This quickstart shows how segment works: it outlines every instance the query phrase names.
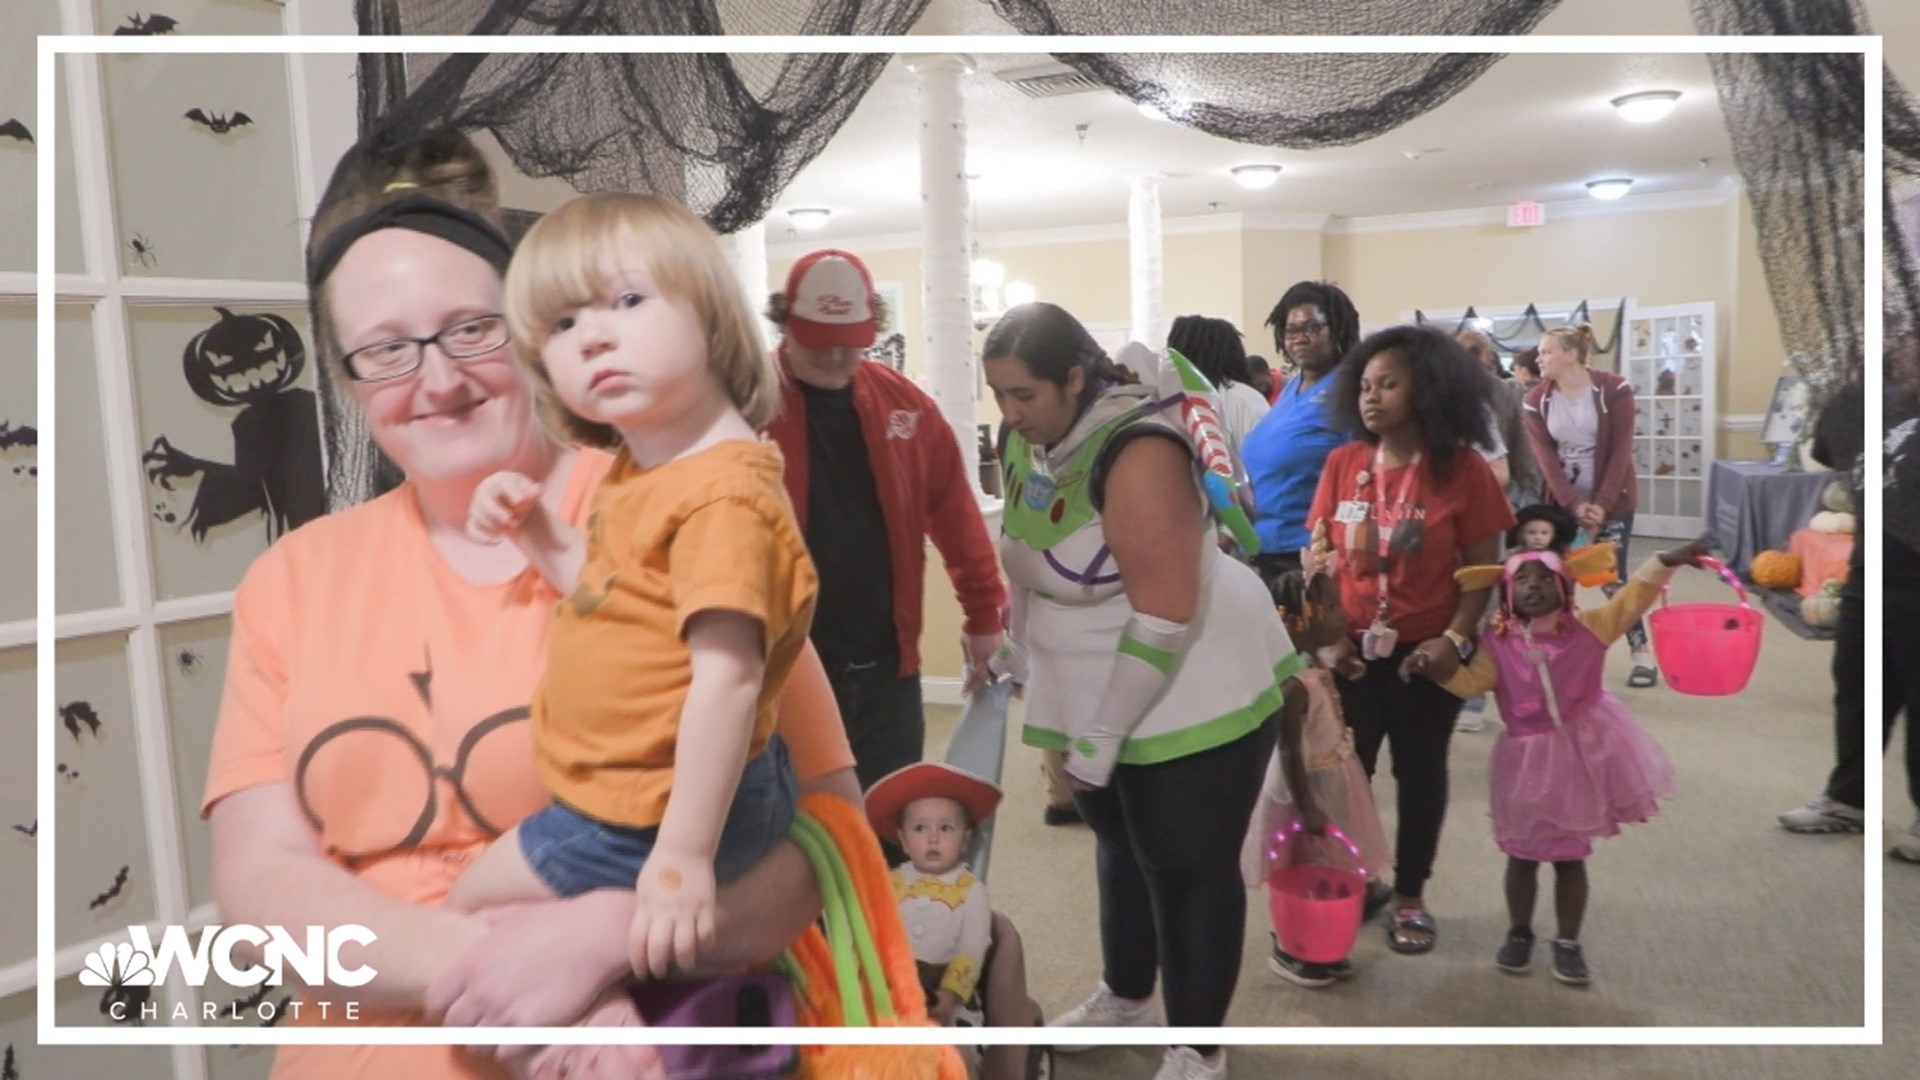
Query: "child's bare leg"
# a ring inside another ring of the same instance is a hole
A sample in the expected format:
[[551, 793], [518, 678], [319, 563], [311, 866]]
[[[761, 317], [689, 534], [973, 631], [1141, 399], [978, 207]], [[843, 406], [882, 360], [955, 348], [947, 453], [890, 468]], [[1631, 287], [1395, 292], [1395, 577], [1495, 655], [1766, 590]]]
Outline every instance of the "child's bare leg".
[[1589, 882], [1584, 860], [1555, 862], [1555, 905], [1558, 922], [1557, 938], [1566, 941], [1578, 940], [1589, 895]]
[[448, 909], [469, 912], [504, 904], [554, 898], [555, 894], [533, 871], [525, 860], [516, 828], [505, 833], [492, 844], [458, 877], [449, 891], [445, 904]]
[[1509, 856], [1505, 877], [1505, 888], [1511, 926], [1530, 929], [1537, 898], [1537, 874], [1539, 863]]
[[[982, 978], [986, 1009], [985, 1020], [988, 1026], [1040, 1026], [1042, 1017], [1040, 1007], [1029, 995], [1024, 964], [1024, 951], [1018, 932], [1004, 915], [994, 912], [992, 922], [993, 958]], [[987, 1048], [983, 1056], [982, 1080], [1024, 1080], [1029, 1048], [1024, 1046], [999, 1046]]]

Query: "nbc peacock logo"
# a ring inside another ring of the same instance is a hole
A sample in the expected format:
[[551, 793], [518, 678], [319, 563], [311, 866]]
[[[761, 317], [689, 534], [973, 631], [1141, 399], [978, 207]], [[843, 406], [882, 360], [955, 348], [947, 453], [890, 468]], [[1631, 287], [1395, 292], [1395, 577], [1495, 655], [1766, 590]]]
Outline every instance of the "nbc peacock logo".
[[124, 943], [104, 943], [96, 950], [86, 955], [78, 979], [82, 986], [119, 988], [126, 987], [151, 987], [157, 983], [156, 972], [151, 957], [146, 951]]

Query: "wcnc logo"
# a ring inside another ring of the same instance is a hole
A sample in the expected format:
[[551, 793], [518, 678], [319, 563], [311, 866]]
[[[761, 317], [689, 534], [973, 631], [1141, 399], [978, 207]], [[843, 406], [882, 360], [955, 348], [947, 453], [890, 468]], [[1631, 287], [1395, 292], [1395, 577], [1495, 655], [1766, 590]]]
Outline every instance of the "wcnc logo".
[[[78, 982], [89, 987], [151, 987], [164, 984], [177, 968], [189, 986], [204, 988], [210, 972], [230, 986], [284, 985], [289, 967], [304, 986], [359, 987], [369, 983], [378, 973], [368, 965], [344, 965], [339, 954], [344, 944], [366, 946], [377, 939], [366, 927], [351, 924], [331, 928], [307, 927], [304, 942], [297, 940], [283, 928], [216, 924], [205, 927], [196, 940], [185, 926], [166, 927], [156, 949], [146, 926], [128, 927], [129, 942], [104, 944], [86, 956]], [[242, 966], [235, 961], [236, 947], [244, 945], [264, 963]]]

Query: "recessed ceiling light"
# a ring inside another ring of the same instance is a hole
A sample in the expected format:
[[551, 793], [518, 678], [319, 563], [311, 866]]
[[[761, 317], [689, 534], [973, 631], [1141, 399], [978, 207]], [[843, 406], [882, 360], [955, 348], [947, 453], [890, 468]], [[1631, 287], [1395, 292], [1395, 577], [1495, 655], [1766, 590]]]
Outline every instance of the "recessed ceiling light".
[[792, 226], [801, 231], [817, 231], [826, 225], [831, 214], [831, 210], [824, 208], [798, 208], [787, 211]]
[[1628, 178], [1610, 178], [1587, 182], [1586, 187], [1592, 197], [1605, 201], [1617, 200], [1627, 194], [1634, 181]]
[[1660, 90], [1635, 93], [1612, 99], [1611, 104], [1623, 119], [1637, 123], [1651, 123], [1663, 119], [1673, 111], [1680, 96], [1680, 91]]
[[1258, 190], [1270, 187], [1277, 182], [1282, 171], [1282, 167], [1276, 164], [1254, 164], [1234, 167], [1230, 171], [1236, 183], [1249, 190]]

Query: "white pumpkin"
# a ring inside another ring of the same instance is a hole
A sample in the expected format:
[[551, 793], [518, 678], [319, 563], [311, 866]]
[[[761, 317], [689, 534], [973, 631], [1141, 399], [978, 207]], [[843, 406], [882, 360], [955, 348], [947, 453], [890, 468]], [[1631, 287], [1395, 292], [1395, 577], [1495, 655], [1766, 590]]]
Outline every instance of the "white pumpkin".
[[1832, 628], [1838, 624], [1840, 600], [1838, 594], [1841, 583], [1837, 580], [1828, 580], [1821, 591], [1801, 600], [1800, 609], [1802, 620], [1809, 626], [1820, 628]]
[[1853, 535], [1856, 529], [1856, 521], [1853, 514], [1834, 511], [1822, 511], [1813, 515], [1808, 526], [1815, 531], [1824, 533]]

